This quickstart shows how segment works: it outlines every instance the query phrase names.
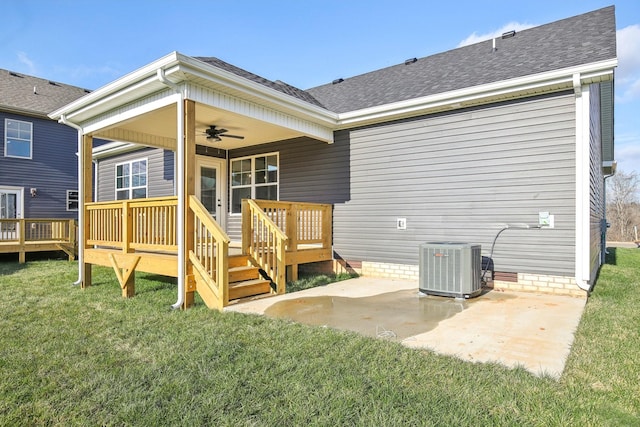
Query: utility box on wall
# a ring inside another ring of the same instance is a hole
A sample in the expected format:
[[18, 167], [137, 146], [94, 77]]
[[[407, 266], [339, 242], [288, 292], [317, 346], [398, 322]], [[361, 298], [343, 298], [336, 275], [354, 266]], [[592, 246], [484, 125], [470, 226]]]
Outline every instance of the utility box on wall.
[[428, 242], [420, 245], [419, 250], [419, 290], [426, 294], [464, 298], [476, 297], [482, 291], [481, 277], [482, 263], [481, 246], [467, 243], [451, 242]]

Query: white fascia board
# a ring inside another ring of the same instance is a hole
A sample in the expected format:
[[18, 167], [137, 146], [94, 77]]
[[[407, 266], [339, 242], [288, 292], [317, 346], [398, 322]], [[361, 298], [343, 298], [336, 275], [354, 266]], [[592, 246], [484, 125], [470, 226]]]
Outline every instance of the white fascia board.
[[104, 104], [108, 100], [112, 99], [124, 92], [129, 92], [144, 86], [153, 80], [157, 80], [156, 73], [158, 68], [165, 68], [177, 63], [185, 56], [175, 51], [167, 55], [110, 83], [82, 97], [71, 103], [56, 110], [49, 114], [50, 118], [58, 120], [63, 114], [70, 118], [78, 113], [96, 105]]
[[407, 116], [425, 110], [479, 100], [483, 98], [505, 95], [509, 93], [518, 92], [542, 88], [548, 86], [562, 86], [573, 87], [573, 77], [576, 73], [581, 76], [581, 80], [591, 82], [598, 80], [611, 80], [613, 76], [613, 70], [617, 65], [617, 59], [605, 61], [512, 79], [486, 84], [419, 98], [338, 114], [338, 128], [345, 128], [367, 123], [387, 121], [399, 116]]
[[307, 102], [269, 87], [192, 58], [186, 58], [175, 69], [167, 70], [166, 75], [169, 76], [174, 72], [180, 72], [207, 80], [211, 82], [245, 94], [265, 101], [275, 106], [289, 110], [297, 115], [301, 115], [308, 119], [327, 125], [335, 125], [337, 120], [338, 115], [326, 109]]

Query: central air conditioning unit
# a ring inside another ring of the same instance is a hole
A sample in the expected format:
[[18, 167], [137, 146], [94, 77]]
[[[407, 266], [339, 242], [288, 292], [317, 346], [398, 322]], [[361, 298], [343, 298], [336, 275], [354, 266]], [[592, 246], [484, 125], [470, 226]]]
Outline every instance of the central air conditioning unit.
[[482, 261], [481, 246], [467, 243], [449, 242], [428, 242], [419, 245], [419, 290], [424, 293], [432, 295], [466, 298], [474, 297], [480, 294], [482, 289], [481, 278]]

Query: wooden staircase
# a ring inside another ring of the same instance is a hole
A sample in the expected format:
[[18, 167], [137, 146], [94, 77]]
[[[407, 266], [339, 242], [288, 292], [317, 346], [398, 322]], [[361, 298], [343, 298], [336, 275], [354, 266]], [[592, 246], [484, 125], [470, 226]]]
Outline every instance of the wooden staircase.
[[270, 280], [264, 279], [260, 273], [260, 269], [252, 265], [247, 255], [234, 255], [228, 257], [228, 271], [229, 293], [229, 300], [238, 299], [258, 295], [271, 293], [272, 289]]

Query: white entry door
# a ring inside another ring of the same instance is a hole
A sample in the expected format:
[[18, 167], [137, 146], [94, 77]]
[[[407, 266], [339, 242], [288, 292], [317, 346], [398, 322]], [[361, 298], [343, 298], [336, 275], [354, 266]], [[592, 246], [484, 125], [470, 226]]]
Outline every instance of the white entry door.
[[[0, 187], [0, 219], [9, 219], [22, 218], [23, 206], [23, 188]], [[19, 239], [19, 225], [15, 222], [0, 222], [0, 240], [15, 239]]]
[[226, 160], [203, 156], [196, 156], [196, 194], [204, 206], [223, 229], [225, 229], [226, 215]]
[[22, 198], [23, 190], [21, 189], [16, 189], [4, 187], [0, 187], [0, 219], [6, 219], [21, 218], [22, 214], [23, 196]]

